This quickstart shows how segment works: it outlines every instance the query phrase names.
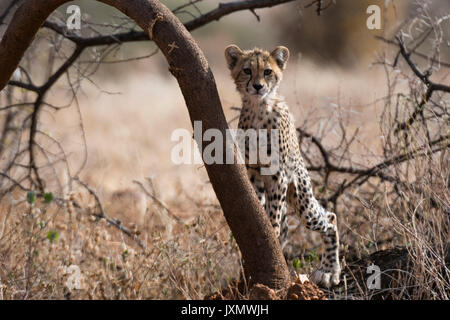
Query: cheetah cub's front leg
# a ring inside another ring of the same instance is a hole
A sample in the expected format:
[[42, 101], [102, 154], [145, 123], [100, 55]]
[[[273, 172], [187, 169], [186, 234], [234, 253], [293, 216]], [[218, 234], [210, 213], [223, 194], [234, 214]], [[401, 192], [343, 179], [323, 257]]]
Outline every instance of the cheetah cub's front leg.
[[341, 267], [339, 261], [339, 236], [337, 226], [337, 220], [335, 214], [324, 209], [313, 196], [310, 178], [305, 168], [301, 167], [297, 172], [297, 176], [288, 189], [288, 201], [300, 215], [302, 223], [304, 223], [308, 229], [320, 232], [325, 247], [322, 256], [320, 268], [314, 273], [312, 279], [315, 283], [322, 284], [327, 287], [331, 287], [333, 285], [337, 285], [340, 281]]

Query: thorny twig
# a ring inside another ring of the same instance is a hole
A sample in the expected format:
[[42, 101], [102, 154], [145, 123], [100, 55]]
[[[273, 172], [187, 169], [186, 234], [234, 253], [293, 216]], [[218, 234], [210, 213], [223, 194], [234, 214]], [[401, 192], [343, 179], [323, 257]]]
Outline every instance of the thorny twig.
[[136, 184], [143, 190], [144, 193], [154, 201], [162, 208], [166, 211], [168, 215], [179, 223], [183, 223], [182, 222], [179, 217], [176, 216], [165, 204], [154, 195], [149, 192], [145, 187], [142, 182], [135, 180], [132, 182]]
[[[98, 213], [94, 213], [94, 217], [95, 216], [100, 219], [105, 219], [108, 223], [112, 225], [124, 233], [136, 242], [139, 246], [145, 250], [147, 249], [146, 245], [138, 238], [136, 234], [126, 227], [122, 225], [122, 224], [119, 220], [111, 218], [107, 216], [100, 200], [98, 196], [94, 190], [88, 185], [82, 181], [78, 178], [73, 178], [73, 180], [77, 182], [87, 190], [94, 198], [96, 202], [100, 212]], [[73, 203], [78, 207], [80, 207], [78, 203]]]

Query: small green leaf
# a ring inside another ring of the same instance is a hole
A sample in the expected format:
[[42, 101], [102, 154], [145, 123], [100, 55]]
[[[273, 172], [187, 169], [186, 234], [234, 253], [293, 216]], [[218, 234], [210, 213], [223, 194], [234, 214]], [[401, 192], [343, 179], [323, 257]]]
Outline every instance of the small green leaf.
[[57, 230], [52, 230], [47, 233], [47, 239], [52, 243], [53, 243], [59, 239], [59, 234]]
[[314, 251], [310, 251], [306, 257], [305, 258], [306, 261], [310, 262], [310, 263], [320, 259], [319, 258], [318, 256]]
[[35, 203], [36, 199], [36, 192], [34, 191], [29, 191], [27, 194], [27, 202], [32, 205], [33, 204]]
[[53, 201], [54, 197], [53, 193], [51, 192], [46, 192], [48, 193], [44, 193], [43, 198], [44, 198], [44, 202], [47, 204], [51, 203]]
[[296, 269], [298, 269], [300, 264], [300, 260], [297, 258], [296, 257], [293, 261], [293, 267]]

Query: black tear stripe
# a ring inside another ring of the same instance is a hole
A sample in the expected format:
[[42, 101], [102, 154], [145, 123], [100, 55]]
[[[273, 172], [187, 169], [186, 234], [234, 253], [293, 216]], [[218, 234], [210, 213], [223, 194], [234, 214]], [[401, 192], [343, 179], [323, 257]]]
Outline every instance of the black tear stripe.
[[252, 79], [252, 74], [250, 74], [250, 78], [247, 83], [246, 88], [246, 92], [248, 92], [248, 86], [250, 82]]

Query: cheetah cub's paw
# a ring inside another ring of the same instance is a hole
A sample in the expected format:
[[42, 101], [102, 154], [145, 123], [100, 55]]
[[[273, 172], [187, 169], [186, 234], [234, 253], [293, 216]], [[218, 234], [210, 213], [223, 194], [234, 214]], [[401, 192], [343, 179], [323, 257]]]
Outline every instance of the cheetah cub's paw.
[[312, 276], [312, 281], [318, 285], [321, 285], [327, 288], [338, 285], [340, 281], [340, 277], [341, 271], [340, 267], [339, 267], [334, 270], [328, 270], [326, 271], [322, 269], [316, 270]]

